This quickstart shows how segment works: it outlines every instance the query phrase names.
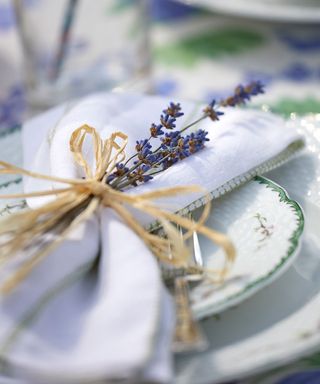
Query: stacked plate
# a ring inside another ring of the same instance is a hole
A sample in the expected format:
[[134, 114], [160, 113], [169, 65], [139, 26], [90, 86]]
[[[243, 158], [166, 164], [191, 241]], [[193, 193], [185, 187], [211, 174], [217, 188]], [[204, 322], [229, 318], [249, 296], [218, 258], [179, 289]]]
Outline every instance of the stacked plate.
[[[259, 177], [223, 197], [216, 200], [214, 206], [214, 214], [210, 219], [214, 226], [226, 230], [235, 243], [238, 251], [238, 256], [234, 269], [225, 284], [217, 290], [211, 285], [201, 285], [193, 291], [193, 306], [195, 315], [203, 320], [203, 326], [211, 345], [208, 351], [186, 356], [181, 356], [176, 359], [177, 374], [176, 383], [215, 383], [232, 379], [237, 379], [279, 366], [311, 353], [320, 348], [320, 318], [318, 311], [320, 300], [320, 193], [320, 115], [311, 115], [300, 120], [293, 118], [288, 123], [306, 137], [307, 146], [303, 153], [287, 164], [268, 174], [268, 179]], [[212, 264], [212, 256], [216, 251], [202, 240], [201, 246], [207, 264]], [[303, 240], [301, 234], [305, 225]]]

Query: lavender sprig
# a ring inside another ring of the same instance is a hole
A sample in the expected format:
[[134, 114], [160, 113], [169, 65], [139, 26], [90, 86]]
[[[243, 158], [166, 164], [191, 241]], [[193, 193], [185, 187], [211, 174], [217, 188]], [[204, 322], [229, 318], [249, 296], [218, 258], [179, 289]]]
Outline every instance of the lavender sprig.
[[[203, 149], [205, 144], [209, 140], [207, 131], [199, 129], [184, 136], [183, 133], [196, 125], [204, 119], [209, 118], [213, 121], [218, 121], [224, 112], [218, 109], [221, 107], [234, 107], [243, 105], [250, 101], [252, 96], [264, 93], [264, 85], [259, 81], [255, 81], [245, 86], [241, 85], [237, 86], [232, 95], [217, 102], [213, 100], [204, 108], [203, 113], [199, 118], [181, 129], [176, 129], [176, 122], [180, 117], [184, 115], [180, 103], [170, 102], [169, 106], [162, 111], [158, 124], [152, 123], [149, 129], [150, 134], [149, 138], [137, 141], [135, 148], [136, 151], [124, 164], [120, 163], [116, 165], [116, 169], [107, 179], [107, 183], [111, 185], [114, 189], [122, 190], [129, 186], [135, 186], [149, 181], [157, 174], [165, 170], [180, 161]], [[157, 147], [154, 149], [151, 141], [157, 138]]]

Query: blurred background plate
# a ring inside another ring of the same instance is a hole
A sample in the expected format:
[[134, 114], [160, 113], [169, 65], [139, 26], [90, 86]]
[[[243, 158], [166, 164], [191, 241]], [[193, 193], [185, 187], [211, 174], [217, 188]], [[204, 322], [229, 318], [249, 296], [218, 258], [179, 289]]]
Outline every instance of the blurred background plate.
[[313, 23], [318, 23], [320, 20], [320, 4], [319, 0], [237, 0], [178, 0], [189, 5], [200, 6], [212, 11], [234, 16], [253, 18], [274, 21], [290, 22]]

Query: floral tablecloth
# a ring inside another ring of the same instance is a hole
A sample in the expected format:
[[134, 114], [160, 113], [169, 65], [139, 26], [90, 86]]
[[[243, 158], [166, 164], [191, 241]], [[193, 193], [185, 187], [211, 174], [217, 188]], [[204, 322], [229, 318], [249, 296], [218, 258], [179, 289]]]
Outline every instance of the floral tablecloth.
[[[155, 92], [164, 95], [170, 95], [175, 100], [182, 98], [207, 101], [213, 98], [227, 95], [235, 84], [255, 79], [262, 80], [267, 86], [267, 94], [256, 101], [263, 107], [288, 117], [292, 113], [299, 115], [311, 112], [320, 113], [320, 25], [291, 25], [266, 23], [227, 18], [211, 14], [166, 0], [152, 0], [152, 10], [153, 22], [152, 29]], [[16, 151], [9, 151], [15, 137], [6, 133], [14, 131], [28, 114], [23, 91], [21, 69], [22, 55], [19, 45], [12, 8], [9, 0], [0, 0], [0, 147], [1, 157], [16, 163], [22, 162], [18, 144], [14, 143]], [[320, 383], [320, 353], [279, 370], [240, 382], [251, 383], [303, 384]], [[27, 0], [28, 6], [37, 6], [42, 0]]]

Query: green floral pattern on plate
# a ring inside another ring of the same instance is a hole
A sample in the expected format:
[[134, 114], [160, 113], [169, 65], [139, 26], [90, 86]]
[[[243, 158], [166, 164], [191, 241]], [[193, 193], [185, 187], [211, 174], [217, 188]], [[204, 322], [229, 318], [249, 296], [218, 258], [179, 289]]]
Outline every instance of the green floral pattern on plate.
[[[215, 285], [208, 281], [197, 286], [192, 293], [192, 299], [196, 316], [202, 318], [218, 313], [230, 307], [238, 304], [272, 282], [284, 272], [293, 262], [299, 248], [301, 235], [304, 227], [304, 218], [302, 210], [298, 203], [289, 198], [285, 190], [270, 180], [263, 177], [257, 176], [250, 182], [235, 191], [216, 201], [214, 205], [213, 216], [208, 221], [209, 225], [220, 230], [227, 230], [238, 251], [238, 258], [230, 275], [222, 286]], [[204, 242], [200, 244], [203, 251], [203, 256], [209, 268], [217, 269], [218, 265], [214, 259], [221, 259], [222, 250], [211, 250], [210, 246]], [[257, 230], [257, 213], [266, 220], [273, 231], [267, 242], [261, 248], [261, 234]], [[227, 227], [219, 227], [220, 222]]]

